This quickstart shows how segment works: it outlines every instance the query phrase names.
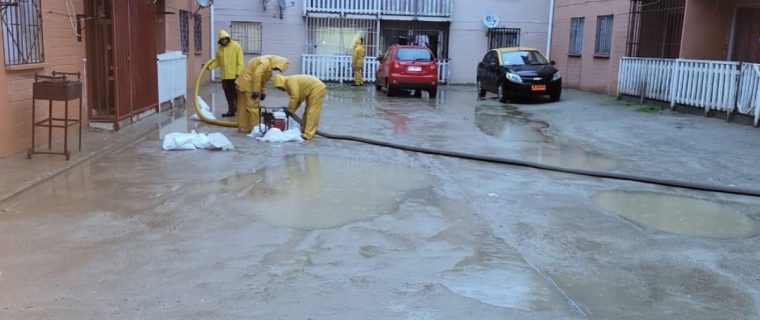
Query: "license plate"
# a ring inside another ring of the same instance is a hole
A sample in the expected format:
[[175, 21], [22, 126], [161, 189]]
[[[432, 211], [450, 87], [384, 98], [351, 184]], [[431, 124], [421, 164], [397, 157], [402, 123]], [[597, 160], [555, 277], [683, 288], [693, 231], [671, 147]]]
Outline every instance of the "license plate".
[[532, 91], [545, 91], [546, 89], [546, 85], [532, 85], [531, 88]]
[[420, 66], [409, 66], [407, 71], [418, 72], [422, 71], [422, 67]]

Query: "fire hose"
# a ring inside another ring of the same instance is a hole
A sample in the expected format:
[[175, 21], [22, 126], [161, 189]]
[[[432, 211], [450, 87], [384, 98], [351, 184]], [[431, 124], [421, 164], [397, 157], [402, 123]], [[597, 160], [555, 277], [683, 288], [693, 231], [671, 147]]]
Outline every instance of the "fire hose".
[[[691, 190], [729, 194], [756, 197], [760, 197], [760, 190], [728, 186], [723, 186], [677, 180], [643, 176], [621, 173], [571, 168], [564, 167], [517, 159], [466, 153], [406, 145], [350, 135], [340, 135], [318, 130], [317, 135], [330, 139], [355, 142], [418, 153], [491, 163], [531, 168], [548, 171], [608, 179], [634, 182], [671, 187]], [[196, 112], [203, 122], [228, 127], [237, 127], [237, 122], [223, 121], [204, 118], [198, 103], [198, 95], [201, 79], [210, 62], [204, 65], [203, 69], [199, 74], [196, 83], [194, 99]], [[295, 114], [289, 112], [289, 115], [303, 126], [302, 119]]]

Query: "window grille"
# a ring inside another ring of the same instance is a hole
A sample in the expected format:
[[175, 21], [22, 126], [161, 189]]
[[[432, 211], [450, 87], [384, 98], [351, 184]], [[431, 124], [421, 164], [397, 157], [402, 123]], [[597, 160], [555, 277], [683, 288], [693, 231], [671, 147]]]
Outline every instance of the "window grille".
[[42, 31], [42, 20], [40, 4], [40, 0], [16, 0], [14, 6], [6, 6], [2, 12], [4, 61], [5, 65], [16, 65], [40, 63], [44, 62], [44, 51]]
[[505, 47], [520, 47], [520, 36], [521, 30], [518, 28], [493, 28], [489, 30], [488, 35], [489, 39], [488, 40], [489, 45], [488, 49], [493, 49]]
[[604, 16], [598, 16], [597, 19], [596, 33], [595, 54], [597, 56], [610, 57], [613, 26], [613, 15], [606, 15]]
[[189, 53], [189, 12], [184, 10], [179, 10], [180, 36], [180, 48], [183, 53]]
[[202, 25], [202, 18], [200, 14], [195, 14], [194, 17], [194, 41], [195, 53], [197, 54], [201, 54], [203, 50], [203, 46]]
[[261, 22], [239, 21], [232, 21], [230, 25], [230, 32], [232, 40], [239, 42], [244, 53], [249, 54], [262, 54], [262, 44], [263, 28]]
[[583, 36], [584, 32], [585, 18], [581, 17], [582, 18], [572, 18], [571, 21], [570, 37], [569, 46], [569, 55], [578, 56], [582, 55], [583, 47]]

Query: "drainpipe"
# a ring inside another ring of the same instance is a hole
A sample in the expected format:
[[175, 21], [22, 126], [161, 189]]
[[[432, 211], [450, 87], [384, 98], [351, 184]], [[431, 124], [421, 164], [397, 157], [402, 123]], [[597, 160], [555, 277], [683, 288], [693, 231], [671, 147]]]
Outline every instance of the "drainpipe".
[[[209, 11], [210, 17], [210, 26], [209, 30], [210, 42], [209, 46], [210, 56], [209, 56], [212, 60], [215, 56], [215, 51], [216, 47], [215, 42], [215, 35], [214, 37], [215, 31], [215, 11], [214, 9], [216, 5], [212, 4]], [[215, 72], [211, 71], [211, 82], [216, 81]]]
[[555, 8], [555, 0], [551, 0], [550, 2], [549, 21], [548, 26], [548, 30], [547, 45], [546, 54], [549, 59], [551, 59], [551, 47], [553, 31], [553, 27]]

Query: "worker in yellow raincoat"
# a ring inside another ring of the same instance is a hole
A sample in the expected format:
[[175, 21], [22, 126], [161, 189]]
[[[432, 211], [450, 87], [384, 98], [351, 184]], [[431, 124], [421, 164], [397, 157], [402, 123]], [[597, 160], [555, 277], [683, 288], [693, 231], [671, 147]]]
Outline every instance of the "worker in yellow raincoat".
[[212, 70], [216, 68], [220, 68], [222, 85], [228, 105], [228, 112], [222, 115], [224, 117], [231, 117], [236, 115], [237, 95], [235, 80], [244, 68], [244, 55], [241, 47], [239, 43], [231, 39], [230, 35], [224, 30], [219, 31], [219, 39], [215, 57], [208, 66], [208, 70]]
[[236, 81], [238, 93], [238, 111], [237, 118], [239, 130], [245, 132], [250, 132], [253, 128], [260, 120], [260, 102], [266, 98], [266, 84], [271, 79], [273, 71], [285, 72], [289, 66], [289, 62], [286, 58], [274, 55], [265, 55], [251, 59]]
[[301, 75], [285, 76], [278, 74], [273, 77], [272, 82], [273, 86], [286, 92], [290, 98], [288, 106], [288, 111], [294, 113], [299, 107], [302, 102], [306, 101], [306, 106], [303, 117], [302, 137], [306, 140], [312, 140], [316, 134], [320, 118], [323, 100], [327, 92], [325, 84], [316, 77], [308, 75]]
[[354, 79], [354, 86], [363, 86], [364, 84], [363, 78], [362, 74], [365, 56], [366, 54], [365, 49], [362, 44], [363, 44], [363, 38], [357, 38], [354, 44], [352, 58], [353, 73]]

